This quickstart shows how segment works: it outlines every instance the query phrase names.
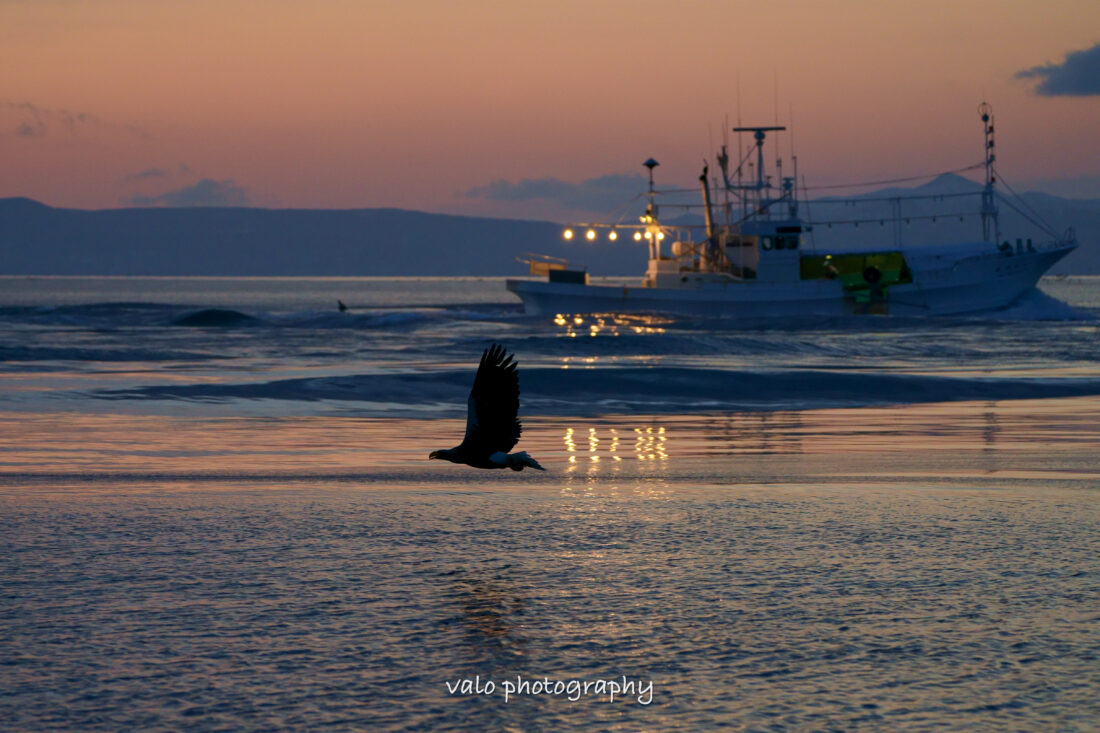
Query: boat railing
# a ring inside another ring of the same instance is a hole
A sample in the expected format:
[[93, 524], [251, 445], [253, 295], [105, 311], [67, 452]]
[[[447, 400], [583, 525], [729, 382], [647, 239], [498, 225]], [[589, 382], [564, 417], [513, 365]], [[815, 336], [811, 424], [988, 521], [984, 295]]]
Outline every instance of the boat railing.
[[528, 265], [530, 274], [537, 276], [549, 276], [551, 271], [565, 271], [569, 269], [569, 261], [565, 259], [542, 254], [532, 253], [524, 253], [516, 257], [517, 261]]

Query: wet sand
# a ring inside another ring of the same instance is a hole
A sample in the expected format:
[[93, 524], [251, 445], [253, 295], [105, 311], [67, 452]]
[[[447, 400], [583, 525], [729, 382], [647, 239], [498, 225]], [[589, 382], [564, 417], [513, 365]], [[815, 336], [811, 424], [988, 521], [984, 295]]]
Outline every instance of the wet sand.
[[519, 448], [537, 456], [548, 472], [480, 471], [426, 459], [429, 451], [458, 444], [465, 429], [465, 421], [312, 416], [197, 418], [109, 413], [0, 413], [0, 481], [8, 500], [41, 497], [43, 492], [79, 487], [108, 492], [134, 484], [149, 484], [151, 492], [172, 491], [174, 482], [209, 484], [245, 482], [273, 489], [287, 483], [339, 484], [355, 491], [455, 484], [473, 489], [556, 491], [584, 483], [623, 487], [650, 481], [666, 481], [686, 491], [708, 486], [727, 487], [831, 485], [856, 489], [864, 486], [1009, 488], [1097, 488], [1100, 476], [1094, 456], [1100, 447], [1100, 397], [984, 403], [939, 403], [898, 407], [683, 415], [638, 415], [589, 418], [527, 417]]

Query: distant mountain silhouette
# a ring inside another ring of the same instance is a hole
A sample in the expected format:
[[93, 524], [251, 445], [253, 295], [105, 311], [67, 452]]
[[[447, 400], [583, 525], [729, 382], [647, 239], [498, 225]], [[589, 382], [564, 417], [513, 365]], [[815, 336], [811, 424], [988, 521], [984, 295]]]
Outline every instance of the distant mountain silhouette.
[[266, 275], [270, 276], [405, 275], [497, 275], [526, 273], [526, 266], [515, 260], [520, 253], [534, 251], [571, 259], [596, 254], [590, 265], [611, 268], [618, 258], [615, 252], [592, 252], [586, 244], [563, 241], [559, 224], [450, 216], [393, 209], [336, 210], [274, 210], [251, 208], [140, 208], [96, 211], [55, 209], [25, 198], [0, 199], [0, 274], [123, 275]]
[[923, 184], [913, 187], [893, 187], [876, 190], [856, 197], [908, 196], [930, 195], [950, 195], [964, 193], [979, 193], [984, 185], [953, 173], [945, 173]]
[[[0, 274], [30, 275], [307, 276], [523, 275], [528, 271], [516, 255], [534, 252], [567, 259], [597, 275], [639, 275], [645, 270], [645, 250], [625, 236], [615, 242], [562, 239], [560, 223], [454, 216], [396, 209], [318, 210], [238, 208], [137, 208], [95, 211], [53, 208], [27, 198], [0, 199]], [[916, 188], [888, 188], [854, 197], [858, 202], [842, 204], [827, 196], [814, 200], [801, 210], [806, 219], [846, 223], [815, 226], [806, 246], [830, 249], [838, 247], [891, 248], [899, 240], [906, 246], [981, 239], [976, 197], [953, 198], [955, 194], [981, 191], [980, 183], [948, 173]], [[1100, 200], [1075, 200], [1028, 192], [1017, 210], [1001, 204], [1002, 239], [1050, 238], [1026, 218], [1042, 218], [1057, 232], [1074, 226], [1081, 246], [1054, 269], [1053, 273], [1100, 274]], [[894, 203], [869, 200], [914, 195], [947, 197], [901, 203], [902, 226], [895, 228], [891, 221]], [[694, 215], [676, 218], [679, 224], [702, 221]]]

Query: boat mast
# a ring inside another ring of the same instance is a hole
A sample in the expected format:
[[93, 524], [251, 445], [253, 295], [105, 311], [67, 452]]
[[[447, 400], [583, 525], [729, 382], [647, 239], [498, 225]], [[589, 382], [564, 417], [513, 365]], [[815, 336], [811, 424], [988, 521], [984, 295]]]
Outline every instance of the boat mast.
[[708, 176], [708, 166], [704, 163], [703, 171], [699, 179], [701, 185], [703, 198], [706, 233], [707, 238], [710, 239], [714, 237], [715, 229], [709, 188], [707, 174]]
[[660, 164], [653, 158], [649, 158], [642, 164], [648, 169], [649, 179], [648, 202], [645, 215], [641, 222], [647, 225], [645, 237], [649, 241], [650, 259], [660, 259], [660, 253], [660, 230], [658, 224], [658, 209], [655, 199], [656, 193], [654, 187], [653, 170]]
[[[985, 184], [982, 194], [982, 203], [981, 210], [983, 241], [998, 243], [1000, 238], [998, 211], [995, 200], [994, 190], [995, 176], [993, 170], [993, 165], [995, 158], [994, 128], [991, 105], [983, 101], [978, 108], [983, 124], [985, 144], [984, 148]], [[993, 239], [990, 238], [991, 230]]]
[[786, 129], [782, 126], [738, 127], [732, 128], [736, 132], [753, 132], [757, 154], [757, 181], [755, 186], [744, 186], [745, 189], [756, 191], [757, 199], [756, 204], [758, 212], [762, 211], [766, 205], [765, 190], [768, 186], [764, 181], [763, 144], [768, 131], [782, 131]]

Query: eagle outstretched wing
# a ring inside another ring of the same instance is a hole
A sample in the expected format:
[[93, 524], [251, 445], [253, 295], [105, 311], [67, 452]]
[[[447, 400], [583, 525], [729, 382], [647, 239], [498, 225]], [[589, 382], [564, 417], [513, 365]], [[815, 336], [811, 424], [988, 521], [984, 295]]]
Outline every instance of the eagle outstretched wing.
[[468, 411], [466, 433], [460, 448], [464, 451], [487, 456], [498, 451], [507, 452], [518, 442], [521, 434], [521, 424], [517, 418], [519, 403], [519, 385], [516, 363], [501, 345], [494, 344], [483, 352], [468, 401]]

